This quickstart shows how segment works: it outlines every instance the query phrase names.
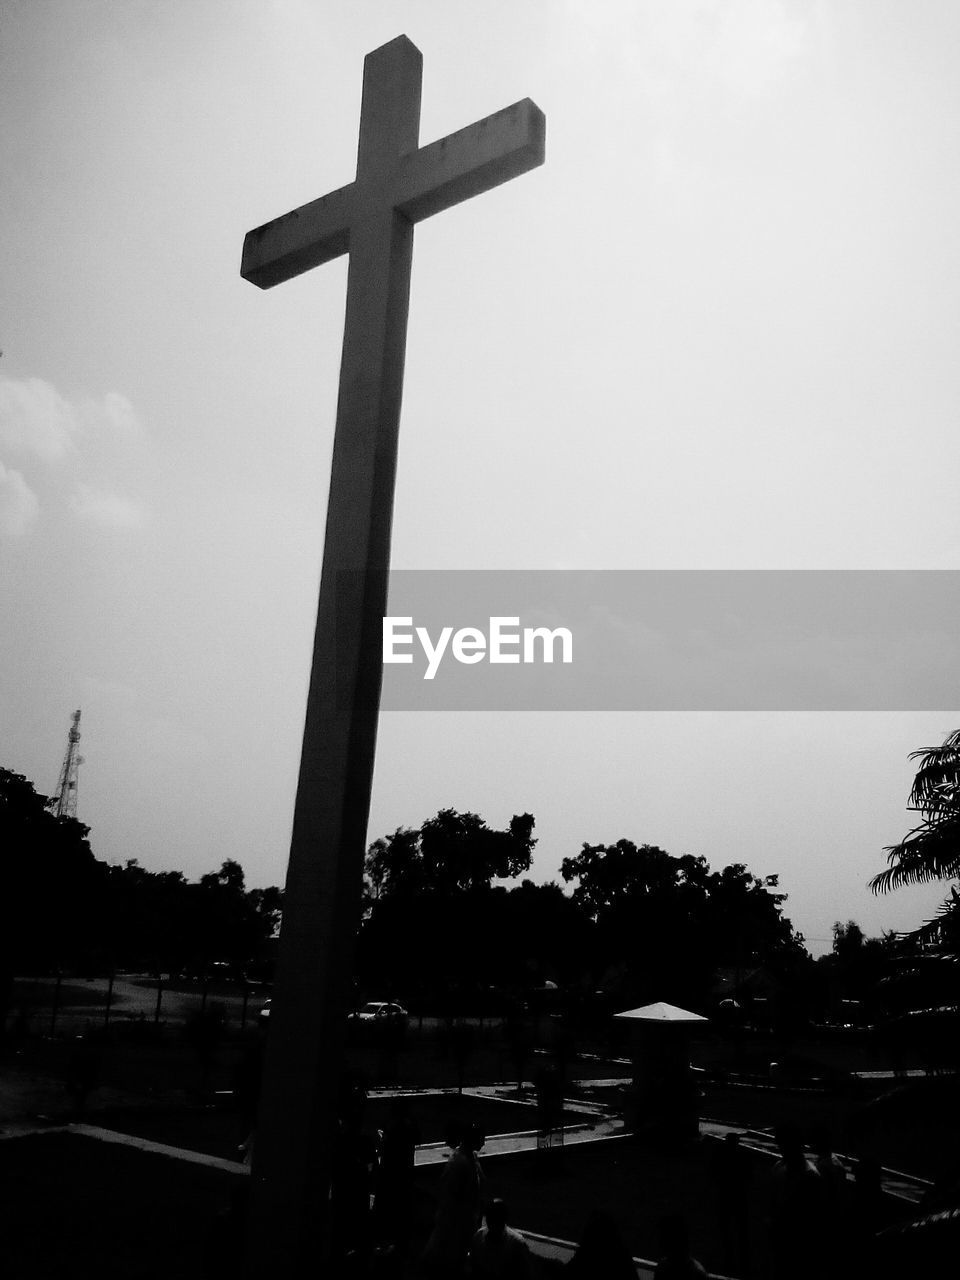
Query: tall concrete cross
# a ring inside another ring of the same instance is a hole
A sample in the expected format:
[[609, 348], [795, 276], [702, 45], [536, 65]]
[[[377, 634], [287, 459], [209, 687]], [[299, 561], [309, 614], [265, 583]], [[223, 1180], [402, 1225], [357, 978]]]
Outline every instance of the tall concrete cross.
[[381, 657], [414, 224], [543, 163], [545, 118], [530, 99], [521, 102], [426, 147], [418, 149], [422, 56], [404, 35], [365, 58], [356, 181], [246, 234], [240, 274], [265, 289], [347, 252], [349, 256], [345, 325], [318, 615], [253, 1172], [249, 1263], [255, 1274], [294, 1275], [326, 1254], [331, 1157], [370, 799], [382, 673]]

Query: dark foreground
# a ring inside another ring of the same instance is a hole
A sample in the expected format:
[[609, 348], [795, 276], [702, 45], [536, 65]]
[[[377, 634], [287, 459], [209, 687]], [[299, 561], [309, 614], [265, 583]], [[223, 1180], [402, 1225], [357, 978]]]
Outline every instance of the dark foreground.
[[[199, 1280], [242, 1275], [245, 1176], [60, 1131], [0, 1140], [0, 1273], [9, 1280], [49, 1280], [90, 1274], [109, 1280]], [[726, 1271], [721, 1214], [712, 1160], [715, 1144], [704, 1140], [683, 1151], [662, 1151], [625, 1139], [568, 1149], [557, 1160], [533, 1151], [484, 1159], [485, 1197], [502, 1196], [511, 1207], [514, 1222], [525, 1230], [570, 1241], [580, 1240], [590, 1210], [601, 1206], [622, 1226], [624, 1243], [635, 1257], [656, 1257], [658, 1224], [664, 1215], [682, 1208], [688, 1219], [694, 1254], [711, 1270]], [[418, 1169], [405, 1258], [397, 1258], [396, 1277], [416, 1275], [412, 1265], [430, 1231], [441, 1164]], [[879, 1253], [860, 1248], [841, 1273], [849, 1279], [923, 1273], [910, 1265], [920, 1257], [896, 1240]], [[761, 1218], [752, 1209], [747, 1215], [747, 1249], [739, 1275], [766, 1275]], [[771, 1163], [758, 1159], [754, 1171], [756, 1187], [750, 1203], [759, 1207]], [[823, 1238], [817, 1276], [836, 1275], [829, 1239]], [[907, 1206], [889, 1201], [880, 1227], [909, 1216]], [[555, 1274], [555, 1264], [537, 1261], [539, 1275]]]

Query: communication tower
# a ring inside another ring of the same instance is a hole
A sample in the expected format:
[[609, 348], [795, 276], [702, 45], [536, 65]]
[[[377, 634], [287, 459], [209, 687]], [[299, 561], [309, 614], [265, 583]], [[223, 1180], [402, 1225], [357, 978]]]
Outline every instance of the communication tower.
[[77, 810], [78, 776], [79, 767], [83, 760], [79, 753], [80, 732], [79, 727], [81, 712], [78, 708], [72, 715], [67, 746], [55, 794], [50, 798], [50, 808], [56, 817], [76, 818]]

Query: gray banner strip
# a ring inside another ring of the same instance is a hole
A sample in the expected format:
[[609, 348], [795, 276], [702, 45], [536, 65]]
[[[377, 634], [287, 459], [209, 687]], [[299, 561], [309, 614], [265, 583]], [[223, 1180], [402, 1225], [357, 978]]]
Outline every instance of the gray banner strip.
[[[666, 710], [891, 711], [944, 710], [960, 707], [960, 572], [948, 571], [396, 571], [390, 577], [387, 631], [390, 656], [410, 660], [384, 662], [382, 707], [386, 710]], [[544, 661], [552, 644], [553, 662]]]

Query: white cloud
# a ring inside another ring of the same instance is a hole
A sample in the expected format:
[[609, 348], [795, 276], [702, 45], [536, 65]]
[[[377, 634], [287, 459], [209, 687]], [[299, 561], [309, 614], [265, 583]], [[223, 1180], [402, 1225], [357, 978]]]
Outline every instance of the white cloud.
[[26, 482], [20, 472], [6, 468], [0, 460], [0, 535], [20, 536], [28, 532], [36, 521], [39, 509], [39, 503], [36, 495]]
[[80, 484], [70, 501], [71, 510], [83, 521], [104, 529], [115, 530], [126, 530], [142, 528], [145, 522], [145, 513], [137, 504], [117, 494], [93, 488], [85, 484]]
[[[88, 464], [97, 457], [98, 447], [138, 437], [143, 429], [130, 400], [115, 390], [100, 398], [84, 398], [72, 404], [50, 384], [39, 378], [16, 379], [0, 375], [0, 445], [5, 451], [30, 458], [51, 468], [69, 462], [72, 468], [83, 465], [86, 451]], [[79, 519], [100, 528], [116, 530], [141, 528], [145, 522], [144, 512], [134, 503], [109, 489], [82, 483], [76, 485], [69, 507]], [[21, 472], [7, 469], [0, 464], [0, 532], [22, 534], [34, 524], [40, 504]]]
[[31, 454], [48, 463], [61, 462], [74, 448], [74, 440], [77, 430], [77, 418], [73, 407], [48, 383], [36, 378], [17, 380], [0, 375], [0, 443], [14, 451]]
[[80, 405], [80, 418], [85, 428], [92, 432], [111, 430], [122, 436], [135, 436], [141, 433], [142, 425], [130, 401], [120, 393], [111, 391], [107, 393], [102, 400], [85, 400]]
[[75, 452], [83, 440], [113, 434], [123, 437], [139, 435], [142, 429], [139, 419], [130, 401], [119, 392], [111, 391], [101, 398], [85, 398], [74, 404], [61, 395], [52, 385], [39, 378], [15, 379], [0, 375], [0, 444], [13, 451], [29, 454], [48, 464], [59, 463]]

